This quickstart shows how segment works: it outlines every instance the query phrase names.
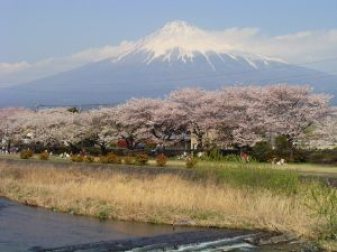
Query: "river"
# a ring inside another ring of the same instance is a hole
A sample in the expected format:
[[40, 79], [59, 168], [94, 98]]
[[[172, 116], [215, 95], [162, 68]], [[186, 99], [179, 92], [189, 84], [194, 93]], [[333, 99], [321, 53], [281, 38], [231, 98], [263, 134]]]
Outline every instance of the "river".
[[144, 236], [151, 236], [176, 232], [197, 230], [194, 228], [182, 227], [178, 227], [173, 230], [171, 226], [165, 225], [157, 225], [116, 221], [106, 221], [102, 222], [94, 218], [75, 216], [67, 214], [54, 212], [40, 208], [33, 208], [0, 198], [0, 250], [5, 252], [24, 251], [34, 246], [50, 247], [84, 243], [106, 240], [113, 240]]
[[[119, 242], [116, 246], [129, 246], [131, 240], [133, 244], [141, 244], [142, 250], [137, 247], [128, 251], [164, 251], [161, 249], [150, 249], [154, 243], [161, 244], [165, 243], [165, 251], [275, 251], [276, 247], [266, 248], [256, 247], [246, 243], [242, 237], [254, 234], [253, 232], [223, 230], [205, 229], [190, 227], [175, 227], [175, 230], [169, 225], [159, 225], [117, 221], [106, 221], [102, 222], [97, 219], [88, 217], [75, 216], [68, 214], [55, 212], [40, 208], [29, 207], [0, 197], [0, 252], [44, 251], [33, 247], [48, 248], [59, 248], [51, 251], [117, 251], [110, 248], [115, 247], [114, 241]], [[90, 244], [90, 246], [84, 245], [78, 245], [77, 249], [69, 250], [69, 245]], [[99, 241], [108, 241], [109, 249], [106, 248], [107, 244]], [[288, 251], [285, 247], [280, 251]], [[150, 237], [144, 239], [139, 237]], [[93, 250], [92, 244], [95, 245]], [[176, 244], [180, 244], [177, 248]], [[65, 249], [58, 249], [64, 247]]]

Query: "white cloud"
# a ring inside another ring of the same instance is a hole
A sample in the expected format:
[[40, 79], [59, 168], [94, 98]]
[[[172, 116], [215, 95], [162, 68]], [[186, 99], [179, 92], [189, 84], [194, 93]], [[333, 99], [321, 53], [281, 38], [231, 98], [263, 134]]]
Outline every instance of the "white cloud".
[[25, 61], [20, 61], [22, 62], [8, 63], [1, 63], [0, 61], [0, 73], [1, 75], [10, 74], [20, 71], [21, 71], [30, 67], [31, 65]]
[[94, 62], [109, 58], [115, 57], [128, 50], [131, 49], [134, 43], [126, 41], [124, 41], [118, 46], [105, 46], [101, 48], [92, 48], [73, 54], [70, 58], [75, 61], [81, 62], [85, 61], [90, 62]]
[[127, 50], [131, 47], [132, 43], [124, 41], [118, 46], [105, 46], [101, 48], [91, 48], [71, 55], [67, 57], [55, 58], [49, 58], [45, 59], [32, 63], [23, 62], [9, 63], [0, 63], [0, 87], [8, 86], [14, 84], [28, 82], [40, 78], [77, 68], [86, 64], [102, 60], [108, 58], [116, 57]]
[[266, 40], [263, 44], [262, 48], [257, 47], [260, 51], [266, 53], [285, 58], [290, 62], [298, 64], [312, 61], [316, 61], [323, 60], [329, 58], [336, 57], [337, 53], [337, 29], [331, 29], [333, 30], [328, 30], [306, 31], [274, 37]]

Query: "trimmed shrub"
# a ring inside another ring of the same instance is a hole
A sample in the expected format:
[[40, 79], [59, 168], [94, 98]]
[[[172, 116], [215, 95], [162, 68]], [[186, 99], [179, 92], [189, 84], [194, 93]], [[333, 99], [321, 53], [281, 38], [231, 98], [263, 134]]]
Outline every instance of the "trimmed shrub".
[[99, 158], [99, 162], [102, 163], [108, 163], [108, 161], [106, 157], [107, 156], [100, 156]]
[[158, 156], [157, 154], [156, 161], [157, 165], [161, 167], [167, 166], [166, 165], [167, 161], [167, 157], [163, 154], [159, 154]]
[[113, 153], [110, 153], [105, 156], [101, 156], [100, 158], [100, 162], [103, 163], [117, 164], [121, 164], [121, 158], [117, 155]]
[[146, 165], [149, 159], [149, 156], [145, 153], [140, 153], [136, 155], [135, 160], [136, 158], [136, 163], [139, 165]]
[[126, 156], [122, 159], [124, 160], [124, 164], [128, 165], [132, 165], [135, 164], [135, 158], [131, 156]]
[[196, 165], [198, 161], [198, 159], [191, 156], [190, 156], [188, 157], [187, 157], [185, 162], [186, 168], [194, 168]]
[[90, 156], [84, 156], [83, 159], [84, 162], [89, 163], [93, 163], [94, 161], [94, 157]]
[[88, 152], [88, 154], [93, 156], [97, 156], [101, 155], [101, 149], [100, 149], [96, 147], [86, 147], [85, 150], [87, 154]]
[[32, 150], [28, 149], [29, 150], [24, 150], [20, 152], [20, 158], [23, 159], [28, 159], [32, 157], [33, 155], [33, 154]]
[[49, 158], [49, 153], [46, 151], [42, 152], [41, 152], [39, 156], [40, 160], [48, 160]]
[[77, 107], [70, 107], [72, 108], [68, 108], [67, 111], [73, 113], [79, 113], [79, 111]]
[[84, 158], [80, 155], [71, 155], [71, 161], [76, 162], [83, 162]]

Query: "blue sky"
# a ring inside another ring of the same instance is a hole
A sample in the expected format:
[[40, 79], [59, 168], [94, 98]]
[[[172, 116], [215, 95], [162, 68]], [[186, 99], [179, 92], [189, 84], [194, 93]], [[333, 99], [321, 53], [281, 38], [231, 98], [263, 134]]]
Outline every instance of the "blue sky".
[[247, 1], [239, 0], [165, 0], [121, 0], [117, 1], [109, 0], [26, 0], [0, 0], [0, 62], [33, 61], [51, 57], [61, 57], [92, 47], [99, 47], [109, 44], [115, 45], [124, 40], [135, 40], [157, 29], [169, 21], [178, 19], [183, 20], [205, 29], [218, 30], [234, 27], [258, 27], [261, 31], [262, 35], [273, 36], [309, 30], [328, 30], [337, 28], [337, 0], [284, 0], [280, 1], [262, 0]]

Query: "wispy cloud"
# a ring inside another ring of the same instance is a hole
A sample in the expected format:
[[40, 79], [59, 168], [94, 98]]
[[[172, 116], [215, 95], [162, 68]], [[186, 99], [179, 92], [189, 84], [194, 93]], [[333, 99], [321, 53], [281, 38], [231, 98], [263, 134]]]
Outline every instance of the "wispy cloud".
[[124, 41], [120, 45], [116, 46], [105, 46], [101, 48], [91, 48], [78, 52], [67, 57], [53, 58], [49, 58], [38, 61], [32, 63], [28, 63], [24, 61], [20, 62], [8, 63], [0, 63], [0, 87], [7, 86], [14, 84], [27, 82], [62, 72], [77, 68], [86, 64], [102, 60], [115, 57], [129, 49], [132, 43]]
[[30, 67], [31, 67], [31, 65], [25, 61], [20, 61], [22, 62], [8, 63], [0, 63], [0, 74], [3, 75], [17, 73], [15, 72], [21, 71]]
[[289, 62], [293, 63], [300, 64], [304, 62], [316, 61], [327, 58], [336, 57], [337, 53], [337, 29], [330, 30], [326, 30], [306, 31], [274, 37], [267, 39], [262, 43], [263, 47], [261, 49], [261, 45], [257, 45], [258, 41], [257, 40], [255, 45], [258, 50], [264, 53], [271, 54], [287, 59]]

